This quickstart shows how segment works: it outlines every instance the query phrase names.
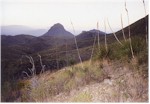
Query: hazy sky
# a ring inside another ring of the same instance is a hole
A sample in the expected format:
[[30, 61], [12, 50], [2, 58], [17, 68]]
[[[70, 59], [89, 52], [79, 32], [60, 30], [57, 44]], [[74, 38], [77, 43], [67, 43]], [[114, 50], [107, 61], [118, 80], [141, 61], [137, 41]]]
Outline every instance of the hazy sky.
[[[52, 26], [54, 24], [59, 22], [59, 23], [63, 24], [66, 29], [72, 32], [72, 28], [71, 26], [70, 19], [73, 23], [76, 31], [77, 30], [89, 30], [95, 28], [96, 28], [96, 22], [99, 21], [100, 29], [100, 30], [104, 31], [104, 19], [108, 18], [111, 26], [113, 27], [114, 31], [121, 28], [120, 16], [122, 12], [124, 25], [125, 27], [127, 24], [127, 18], [125, 10], [124, 5], [125, 0], [2, 0], [1, 6], [2, 14], [2, 25], [23, 25], [32, 27], [37, 28], [48, 28]], [[132, 23], [141, 18], [145, 16], [144, 12], [143, 1], [141, 0], [126, 0], [126, 4], [129, 12], [130, 19], [130, 23]], [[148, 15], [148, 0], [145, 0], [146, 6], [146, 11]], [[111, 32], [110, 31], [107, 24], [107, 32]]]

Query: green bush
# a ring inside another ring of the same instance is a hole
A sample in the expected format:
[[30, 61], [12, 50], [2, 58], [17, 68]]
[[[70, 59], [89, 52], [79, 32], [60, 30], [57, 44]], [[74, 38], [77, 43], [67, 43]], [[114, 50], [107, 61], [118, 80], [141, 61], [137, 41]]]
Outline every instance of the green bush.
[[[132, 57], [131, 51], [130, 44], [129, 40], [125, 41], [127, 42], [123, 41], [122, 42], [123, 45], [121, 45], [117, 42], [113, 43], [108, 45], [108, 50], [107, 52], [104, 46], [101, 46], [100, 49], [100, 53], [97, 48], [96, 50], [96, 53], [94, 57], [97, 61], [97, 59], [100, 60], [104, 59], [117, 60], [130, 60]], [[138, 37], [134, 36], [136, 37], [132, 37], [132, 46], [134, 55], [137, 56], [141, 55], [141, 52], [143, 55], [143, 51], [147, 50], [145, 42], [146, 41], [142, 38]]]

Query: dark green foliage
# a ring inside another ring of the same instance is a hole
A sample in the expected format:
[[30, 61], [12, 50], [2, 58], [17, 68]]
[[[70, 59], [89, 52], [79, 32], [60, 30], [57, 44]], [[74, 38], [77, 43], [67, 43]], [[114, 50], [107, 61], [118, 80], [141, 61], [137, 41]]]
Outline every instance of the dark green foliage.
[[[108, 45], [108, 50], [107, 52], [104, 46], [102, 46], [100, 47], [100, 51], [98, 54], [98, 49], [96, 49], [97, 54], [95, 54], [95, 59], [99, 59], [99, 60], [103, 59], [118, 60], [128, 60], [132, 58], [132, 54], [131, 53], [129, 40], [125, 41], [127, 42], [122, 41], [123, 45], [120, 45], [120, 44], [116, 42]], [[147, 60], [147, 58], [148, 54], [145, 42], [146, 41], [142, 38], [140, 37], [136, 37], [136, 36], [132, 38], [132, 44], [134, 55], [138, 57], [139, 59], [140, 64], [142, 62], [148, 61]]]

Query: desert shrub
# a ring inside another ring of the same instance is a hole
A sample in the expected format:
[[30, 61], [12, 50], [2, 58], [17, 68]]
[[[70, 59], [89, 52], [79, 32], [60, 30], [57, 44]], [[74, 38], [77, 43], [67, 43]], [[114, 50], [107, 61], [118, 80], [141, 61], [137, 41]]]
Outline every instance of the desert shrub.
[[[61, 92], [68, 90], [66, 91], [68, 91], [75, 87], [75, 83], [71, 80], [73, 75], [73, 73], [69, 70], [65, 70], [57, 72], [56, 71], [56, 75], [51, 77], [49, 80], [46, 80], [45, 77], [43, 79], [42, 76], [38, 76], [38, 77], [36, 76], [31, 79], [30, 80], [30, 85], [25, 88], [22, 92], [23, 93], [22, 95], [22, 99], [25, 101], [37, 101], [35, 102], [43, 101], [48, 97], [54, 96], [60, 93]], [[53, 77], [55, 78], [52, 78]]]
[[137, 55], [141, 52], [146, 49], [145, 40], [142, 38], [138, 37], [134, 37], [132, 40], [132, 43], [134, 54]]
[[[127, 42], [123, 41], [122, 42], [123, 45], [118, 44], [120, 43], [115, 42], [111, 44], [108, 45], [108, 50], [107, 52], [104, 46], [102, 46], [101, 45], [100, 50], [99, 52], [97, 48], [96, 47], [96, 52], [94, 56], [94, 59], [97, 60], [107, 59], [114, 60], [130, 60], [132, 57], [130, 46], [129, 40], [125, 41]], [[144, 39], [143, 38], [134, 36], [133, 38], [132, 36], [132, 46], [134, 55], [137, 56], [141, 55], [141, 53], [143, 54], [142, 58], [144, 56], [143, 51], [147, 50]]]
[[98, 51], [97, 50], [98, 54], [98, 58], [100, 59], [107, 58], [108, 54], [108, 53], [105, 48], [106, 47], [102, 46], [100, 48], [100, 52]]
[[100, 60], [105, 59], [116, 60], [120, 59], [124, 56], [128, 56], [131, 57], [130, 51], [129, 42], [127, 42], [122, 45], [124, 46], [121, 46], [121, 45], [117, 43], [113, 43], [109, 45], [108, 46], [108, 50], [107, 52], [104, 46], [101, 46], [100, 51], [100, 53], [97, 49], [96, 52], [94, 59], [97, 60], [97, 59]]
[[138, 64], [140, 65], [144, 63], [147, 63], [148, 61], [148, 50], [146, 45], [145, 44], [145, 40], [142, 38], [138, 37], [134, 37], [133, 40], [132, 45], [133, 43], [133, 50], [138, 60]]
[[99, 82], [103, 80], [104, 73], [103, 73], [101, 68], [98, 66], [94, 66], [94, 65], [90, 68], [89, 69], [89, 76], [91, 81], [98, 81]]

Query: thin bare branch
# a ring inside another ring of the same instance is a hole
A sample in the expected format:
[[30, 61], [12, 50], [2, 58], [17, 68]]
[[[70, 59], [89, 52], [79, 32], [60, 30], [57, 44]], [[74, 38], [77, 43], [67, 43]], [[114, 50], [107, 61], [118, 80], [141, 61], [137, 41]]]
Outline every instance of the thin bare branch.
[[29, 60], [32, 65], [32, 68], [31, 69], [33, 73], [32, 72], [33, 76], [36, 74], [34, 61], [32, 57], [31, 56], [27, 56], [26, 54], [26, 56]]
[[67, 46], [67, 41], [65, 45], [66, 46], [66, 64], [68, 67], [68, 54], [67, 53], [68, 53], [67, 49], [68, 51]]
[[99, 22], [97, 22], [97, 26], [98, 34], [97, 33], [98, 37], [98, 50], [100, 54], [100, 43], [99, 39], [100, 41], [99, 32]]
[[92, 51], [89, 63], [91, 65], [92, 58], [93, 56], [94, 48], [96, 41], [96, 34], [94, 37], [93, 48], [92, 46]]
[[29, 68], [28, 69], [30, 72], [32, 76], [33, 74], [33, 73], [31, 69]]
[[[59, 68], [59, 64], [58, 60], [59, 56], [59, 52], [57, 51], [58, 49], [57, 40], [55, 44], [55, 48], [56, 54], [55, 52], [56, 58], [56, 63], [57, 71]], [[56, 40], [56, 36], [54, 36], [54, 40]]]
[[104, 19], [104, 23], [105, 33], [105, 48], [108, 53], [108, 51], [107, 41], [106, 32], [106, 24]]
[[58, 49], [57, 44], [56, 42], [56, 57], [57, 69], [59, 69], [59, 64], [58, 59], [59, 57], [57, 49]]
[[42, 62], [41, 55], [39, 53], [38, 55], [40, 59], [40, 64], [42, 69], [41, 70], [40, 74], [44, 72], [45, 70], [45, 64], [44, 66]]
[[121, 24], [123, 37], [126, 42], [126, 39], [124, 31], [123, 22], [122, 17], [122, 13], [121, 16]]
[[75, 35], [75, 31], [72, 21], [71, 23], [74, 33], [74, 39], [77, 51], [79, 59], [83, 69], [84, 69], [81, 57], [79, 51], [77, 41]]
[[146, 1], [142, 0], [143, 2], [144, 9], [145, 15], [146, 17], [146, 9], [145, 2]]
[[115, 31], [114, 33], [109, 23], [108, 19], [107, 18], [107, 22], [109, 26], [109, 27], [113, 34], [116, 39], [120, 45], [123, 45], [117, 37], [115, 33]]
[[24, 71], [22, 71], [22, 74], [24, 74], [29, 78], [30, 77], [28, 73]]
[[132, 45], [131, 35], [130, 28], [129, 16], [127, 7], [126, 6], [126, 0], [125, 2], [125, 8], [127, 15], [128, 20], [128, 24], [129, 36], [130, 49], [131, 49], [132, 58], [134, 58], [134, 55]]
[[143, 2], [144, 9], [145, 15], [145, 22], [146, 26], [145, 24], [146, 34], [146, 45], [148, 42], [148, 31], [146, 30], [148, 30], [146, 18], [146, 11], [145, 2], [146, 1], [142, 0]]

